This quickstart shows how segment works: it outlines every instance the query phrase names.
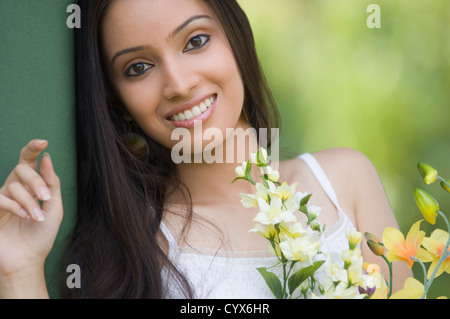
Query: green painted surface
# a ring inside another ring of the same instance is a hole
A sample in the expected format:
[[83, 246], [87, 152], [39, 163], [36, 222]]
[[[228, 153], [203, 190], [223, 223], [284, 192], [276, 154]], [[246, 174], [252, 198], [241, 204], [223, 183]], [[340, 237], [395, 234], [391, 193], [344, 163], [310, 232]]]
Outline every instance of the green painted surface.
[[65, 214], [59, 235], [46, 264], [46, 276], [51, 297], [57, 297], [56, 273], [59, 259], [64, 243], [64, 239], [70, 229], [76, 206], [76, 176], [73, 63], [73, 31], [67, 27], [66, 20], [69, 15], [66, 11], [67, 7], [72, 1], [66, 0], [1, 0], [0, 5], [0, 181], [4, 181], [17, 162], [21, 148], [34, 138], [41, 138], [49, 141], [48, 151], [54, 163], [55, 169], [61, 180]]

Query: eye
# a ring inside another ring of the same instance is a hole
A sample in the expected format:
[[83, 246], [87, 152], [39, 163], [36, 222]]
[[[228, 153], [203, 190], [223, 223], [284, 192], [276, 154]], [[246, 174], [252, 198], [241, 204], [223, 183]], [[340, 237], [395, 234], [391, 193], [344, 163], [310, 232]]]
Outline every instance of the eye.
[[125, 75], [130, 76], [136, 76], [140, 75], [144, 73], [153, 67], [153, 65], [147, 63], [139, 62], [140, 63], [136, 63], [130, 66], [125, 73]]
[[193, 50], [198, 49], [202, 47], [207, 43], [208, 43], [210, 39], [210, 35], [205, 34], [201, 34], [195, 36], [190, 39], [183, 52], [187, 52]]

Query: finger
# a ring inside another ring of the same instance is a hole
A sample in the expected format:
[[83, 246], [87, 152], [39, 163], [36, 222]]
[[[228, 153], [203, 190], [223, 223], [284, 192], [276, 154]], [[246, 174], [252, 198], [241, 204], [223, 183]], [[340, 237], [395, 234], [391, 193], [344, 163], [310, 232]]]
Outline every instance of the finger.
[[42, 177], [32, 168], [25, 164], [18, 164], [15, 169], [15, 174], [19, 181], [31, 190], [32, 194], [33, 194], [39, 199], [43, 201], [47, 201], [51, 199], [50, 191]]
[[37, 159], [40, 153], [48, 146], [48, 142], [46, 140], [36, 139], [31, 141], [23, 148], [22, 148], [19, 159], [19, 163], [24, 164], [26, 164], [36, 169], [37, 163]]
[[45, 218], [41, 209], [40, 205], [28, 191], [23, 184], [17, 181], [17, 182], [10, 183], [7, 187], [8, 197], [13, 200], [17, 202], [21, 207], [25, 209], [27, 213], [31, 216], [32, 219], [36, 221], [41, 222], [45, 220]]
[[11, 213], [23, 219], [30, 219], [31, 217], [27, 212], [27, 211], [20, 206], [17, 202], [5, 196], [0, 194], [0, 217], [4, 215], [2, 214], [7, 212]]
[[51, 200], [44, 202], [43, 207], [45, 211], [50, 212], [54, 212], [58, 214], [54, 216], [62, 219], [62, 211], [63, 213], [61, 193], [60, 180], [53, 168], [53, 164], [49, 154], [45, 152], [40, 163], [40, 174], [42, 178], [48, 187], [51, 195]]
[[48, 153], [44, 153], [44, 155], [41, 160], [40, 167], [40, 173], [41, 177], [48, 187], [51, 193], [51, 195], [55, 194], [56, 195], [60, 195], [60, 180], [55, 171], [54, 170], [53, 164], [49, 154]]

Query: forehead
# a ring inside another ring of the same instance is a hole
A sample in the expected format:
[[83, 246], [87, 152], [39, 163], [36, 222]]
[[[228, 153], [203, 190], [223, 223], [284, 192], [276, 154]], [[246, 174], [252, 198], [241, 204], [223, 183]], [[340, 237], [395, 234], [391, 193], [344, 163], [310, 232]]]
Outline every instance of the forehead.
[[102, 39], [105, 44], [121, 44], [135, 44], [149, 39], [149, 36], [156, 38], [165, 38], [181, 24], [192, 16], [199, 15], [208, 15], [215, 19], [214, 13], [208, 4], [203, 0], [114, 0], [105, 13], [102, 23]]

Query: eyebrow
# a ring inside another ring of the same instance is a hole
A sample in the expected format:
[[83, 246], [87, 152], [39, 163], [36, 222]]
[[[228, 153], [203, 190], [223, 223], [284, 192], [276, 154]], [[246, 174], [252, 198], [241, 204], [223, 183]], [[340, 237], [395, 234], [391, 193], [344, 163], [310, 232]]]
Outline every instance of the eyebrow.
[[[186, 21], [179, 26], [171, 33], [170, 32], [169, 38], [174, 38], [178, 34], [190, 24], [196, 20], [205, 18], [212, 19], [210, 16], [206, 15], [195, 15], [186, 20]], [[133, 47], [122, 50], [114, 54], [114, 55], [111, 60], [111, 66], [117, 58], [121, 55], [130, 53], [142, 50], [148, 48], [147, 46], [135, 46], [137, 47]]]

